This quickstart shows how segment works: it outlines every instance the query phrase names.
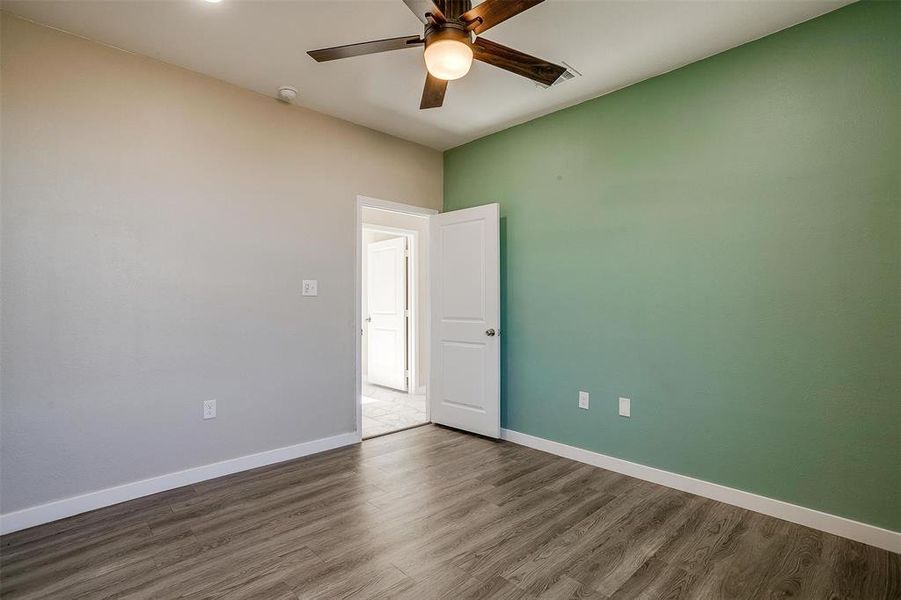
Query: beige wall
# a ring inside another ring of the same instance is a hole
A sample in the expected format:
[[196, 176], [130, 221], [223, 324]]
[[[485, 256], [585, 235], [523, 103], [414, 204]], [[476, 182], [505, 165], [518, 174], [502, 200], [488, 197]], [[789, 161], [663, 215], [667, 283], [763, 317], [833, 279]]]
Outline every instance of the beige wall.
[[[355, 201], [357, 194], [439, 209], [442, 201], [441, 153], [182, 70], [6, 16], [2, 20], [2, 346], [2, 476], [0, 490], [3, 513], [178, 470], [354, 430], [354, 345]], [[201, 420], [201, 401], [218, 399], [218, 419]], [[301, 279], [319, 279], [319, 297], [301, 297]]]

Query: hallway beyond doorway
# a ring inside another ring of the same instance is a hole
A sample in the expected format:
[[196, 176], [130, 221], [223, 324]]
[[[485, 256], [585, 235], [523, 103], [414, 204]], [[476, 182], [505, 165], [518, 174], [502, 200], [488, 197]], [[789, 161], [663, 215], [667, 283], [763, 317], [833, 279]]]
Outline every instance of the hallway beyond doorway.
[[429, 380], [429, 223], [434, 211], [367, 198], [360, 197], [358, 227], [359, 291], [358, 302], [360, 320], [357, 422], [361, 437], [365, 439], [428, 423], [430, 419], [427, 388]]

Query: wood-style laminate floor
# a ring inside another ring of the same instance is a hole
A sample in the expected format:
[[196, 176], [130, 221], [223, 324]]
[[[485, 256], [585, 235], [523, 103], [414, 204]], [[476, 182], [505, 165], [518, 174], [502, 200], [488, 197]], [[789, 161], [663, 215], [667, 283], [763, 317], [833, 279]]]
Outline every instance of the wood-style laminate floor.
[[370, 440], [364, 444], [201, 483], [1, 537], [0, 595], [4, 599], [201, 598], [287, 600], [314, 598], [492, 599], [833, 598], [869, 600], [901, 598], [901, 556], [748, 511], [508, 443], [491, 441], [433, 425]]

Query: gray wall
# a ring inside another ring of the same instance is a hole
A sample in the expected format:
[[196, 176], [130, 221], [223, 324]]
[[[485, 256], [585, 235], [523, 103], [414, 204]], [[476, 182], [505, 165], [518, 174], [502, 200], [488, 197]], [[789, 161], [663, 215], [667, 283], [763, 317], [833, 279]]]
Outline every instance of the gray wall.
[[[202, 76], [5, 16], [2, 20], [2, 380], [2, 448], [0, 492], [3, 513], [178, 470], [354, 430], [354, 305], [355, 199], [357, 194], [436, 208], [442, 206], [441, 153], [224, 84]], [[299, 294], [302, 278], [319, 279], [320, 296], [306, 299]], [[218, 419], [201, 420], [201, 401], [218, 399]]]

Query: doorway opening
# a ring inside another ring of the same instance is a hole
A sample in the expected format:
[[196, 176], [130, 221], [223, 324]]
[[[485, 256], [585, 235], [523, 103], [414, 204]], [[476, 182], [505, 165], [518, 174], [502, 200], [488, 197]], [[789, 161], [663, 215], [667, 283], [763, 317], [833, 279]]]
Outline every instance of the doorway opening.
[[429, 215], [436, 211], [360, 197], [359, 201], [358, 233], [358, 302], [360, 323], [357, 422], [362, 440], [429, 423], [428, 394], [429, 343], [428, 276], [428, 247]]

